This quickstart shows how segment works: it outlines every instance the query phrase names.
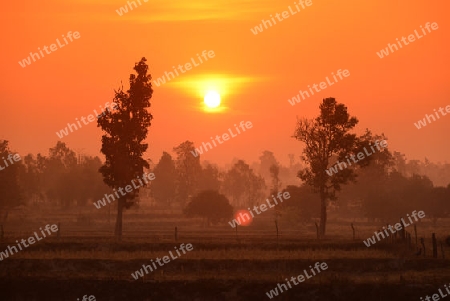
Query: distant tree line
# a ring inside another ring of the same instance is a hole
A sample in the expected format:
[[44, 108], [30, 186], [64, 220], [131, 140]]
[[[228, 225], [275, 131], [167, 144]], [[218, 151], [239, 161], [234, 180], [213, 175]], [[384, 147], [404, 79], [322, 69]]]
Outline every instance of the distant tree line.
[[[331, 204], [338, 208], [341, 214], [358, 214], [372, 220], [391, 222], [414, 210], [422, 210], [435, 222], [450, 215], [450, 183], [450, 164], [435, 164], [428, 161], [406, 160], [403, 154], [392, 152], [387, 148], [377, 152], [356, 164], [335, 174], [326, 174], [325, 170], [337, 161], [343, 161], [346, 156], [356, 153], [376, 140], [385, 139], [384, 135], [373, 135], [368, 129], [361, 137], [351, 133], [358, 120], [347, 113], [347, 108], [333, 98], [323, 99], [320, 116], [313, 120], [299, 119], [293, 137], [305, 144], [301, 158], [304, 163], [296, 162], [294, 154], [288, 154], [289, 166], [284, 166], [278, 162], [273, 153], [267, 150], [260, 155], [259, 162], [248, 163], [237, 158], [223, 168], [192, 155], [195, 150], [194, 142], [186, 141], [173, 148], [172, 154], [165, 151], [156, 164], [141, 158], [146, 145], [131, 137], [146, 137], [146, 131], [141, 131], [140, 121], [148, 124], [153, 116], [143, 113], [151, 94], [145, 59], [135, 66], [138, 76], [130, 75], [130, 90], [126, 93], [121, 90], [115, 92], [119, 108], [115, 115], [107, 116], [98, 124], [108, 133], [103, 139], [102, 152], [106, 154], [107, 160], [103, 161], [99, 158], [77, 154], [60, 141], [45, 155], [26, 155], [19, 162], [0, 171], [0, 208], [3, 221], [11, 208], [26, 204], [47, 204], [64, 209], [90, 205], [117, 186], [126, 184], [144, 169], [153, 172], [156, 177], [146, 189], [152, 205], [167, 207], [180, 206], [186, 215], [204, 217], [209, 225], [229, 217], [235, 211], [261, 204], [271, 195], [281, 191], [290, 193], [291, 199], [275, 209], [285, 218], [297, 223], [310, 223], [312, 218], [321, 218], [321, 234], [325, 234], [325, 225], [327, 218], [327, 209]], [[123, 208], [129, 207], [141, 199], [137, 190], [131, 197], [122, 201]], [[12, 154], [7, 141], [0, 141], [0, 156], [5, 158]], [[128, 116], [141, 116], [143, 121], [129, 120], [131, 128], [125, 129], [122, 123]], [[119, 146], [134, 150], [135, 157], [120, 156], [124, 151], [118, 153]], [[120, 143], [114, 131], [126, 133]], [[126, 169], [127, 165], [135, 166], [134, 170]], [[122, 232], [120, 222], [117, 234]], [[138, 98], [131, 101], [131, 94]], [[139, 109], [133, 105], [140, 102]], [[137, 132], [131, 135], [133, 129]]]
[[[274, 190], [283, 186], [291, 195], [290, 201], [283, 204], [283, 216], [296, 223], [309, 223], [314, 218], [320, 218], [320, 206], [318, 196], [311, 187], [304, 183], [284, 185], [284, 181], [280, 180], [279, 171], [285, 169], [288, 176], [290, 168], [280, 165], [271, 151], [264, 151], [260, 158], [260, 162], [252, 164], [252, 168], [242, 160], [237, 160], [226, 171], [206, 161], [200, 163], [200, 157], [195, 157], [189, 152], [195, 147], [192, 142], [186, 141], [174, 148], [175, 158], [168, 152], [164, 152], [157, 163], [149, 169], [157, 176], [147, 191], [154, 205], [165, 206], [179, 205], [186, 209], [190, 200], [204, 191], [214, 191], [225, 196], [235, 210], [248, 208], [264, 201]], [[0, 209], [4, 216], [8, 210], [20, 205], [47, 204], [63, 209], [67, 208], [89, 206], [111, 190], [103, 182], [99, 169], [102, 165], [101, 158], [77, 154], [60, 141], [50, 149], [48, 155], [25, 155], [22, 160], [0, 172]], [[395, 155], [376, 153], [370, 165], [364, 168], [357, 168], [357, 181], [344, 186], [339, 194], [339, 199], [332, 202], [338, 206], [343, 214], [358, 214], [372, 220], [396, 220], [406, 212], [414, 210], [424, 210], [434, 221], [450, 215], [450, 184], [446, 186], [435, 186], [427, 176], [405, 171], [405, 166], [409, 166], [409, 162], [399, 161]], [[1, 156], [6, 158], [11, 152], [6, 141], [2, 141], [1, 145]], [[294, 164], [292, 169], [299, 169], [300, 164]], [[195, 209], [188, 214], [194, 216]], [[423, 162], [414, 165], [423, 166]]]

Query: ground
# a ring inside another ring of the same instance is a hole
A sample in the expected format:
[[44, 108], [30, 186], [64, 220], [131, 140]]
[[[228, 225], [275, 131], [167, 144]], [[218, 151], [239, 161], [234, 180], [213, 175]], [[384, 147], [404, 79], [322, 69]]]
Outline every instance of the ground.
[[[30, 217], [10, 217], [5, 226], [5, 239], [0, 245], [1, 252], [18, 239], [27, 238], [35, 231], [46, 224], [61, 223], [61, 238], [54, 234], [0, 262], [0, 300], [81, 300], [84, 295], [94, 295], [97, 300], [131, 300], [135, 301], [162, 300], [270, 300], [266, 293], [273, 289], [286, 278], [296, 277], [316, 262], [327, 262], [328, 269], [278, 295], [274, 300], [418, 300], [422, 297], [434, 294], [450, 281], [450, 247], [443, 244], [445, 259], [442, 258], [440, 242], [445, 240], [450, 221], [440, 220], [435, 226], [429, 221], [425, 220], [418, 224], [418, 236], [425, 238], [427, 253], [416, 256], [415, 237], [409, 250], [406, 244], [383, 241], [368, 248], [361, 241], [372, 235], [379, 225], [368, 223], [362, 220], [352, 220], [357, 230], [357, 238], [353, 240], [349, 221], [330, 217], [328, 237], [319, 241], [314, 236], [314, 225], [291, 225], [280, 220], [279, 224], [280, 232], [277, 240], [274, 224], [270, 216], [262, 217], [249, 227], [239, 227], [237, 234], [227, 223], [216, 227], [202, 228], [200, 220], [185, 219], [176, 212], [142, 209], [126, 212], [124, 222], [124, 238], [118, 243], [112, 236], [113, 222], [107, 223], [107, 209], [82, 213], [89, 218], [79, 218], [80, 214], [49, 212]], [[193, 250], [136, 280], [130, 275], [153, 259], [167, 255], [169, 250], [179, 247], [181, 243], [193, 244]], [[431, 257], [431, 232], [436, 232], [439, 244], [437, 260]], [[178, 226], [178, 239], [175, 243], [174, 226]]]

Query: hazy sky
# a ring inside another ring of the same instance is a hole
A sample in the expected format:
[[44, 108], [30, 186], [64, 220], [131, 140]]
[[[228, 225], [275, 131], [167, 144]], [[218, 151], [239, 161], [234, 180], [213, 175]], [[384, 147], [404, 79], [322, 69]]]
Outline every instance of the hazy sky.
[[[3, 4], [4, 14], [1, 19], [2, 53], [0, 60], [2, 68], [0, 126], [0, 139], [9, 140], [11, 148], [21, 154], [40, 152], [46, 154], [58, 139], [55, 133], [82, 116], [87, 116], [113, 98], [114, 92], [123, 82], [126, 89], [135, 63], [146, 56], [153, 79], [160, 77], [175, 66], [189, 62], [204, 50], [213, 50], [216, 56], [158, 88], [155, 84], [150, 110], [154, 117], [148, 136], [149, 149], [146, 156], [158, 161], [163, 150], [168, 151], [185, 140], [192, 140], [196, 145], [210, 141], [209, 137], [223, 134], [240, 121], [252, 121], [253, 128], [207, 152], [201, 158], [220, 163], [229, 162], [234, 156], [253, 162], [265, 149], [273, 151], [281, 162], [288, 163], [287, 153], [301, 154], [302, 144], [291, 138], [296, 124], [296, 117], [315, 117], [319, 111], [318, 106], [323, 98], [334, 97], [348, 106], [349, 113], [359, 118], [358, 130], [362, 132], [367, 127], [377, 134], [384, 133], [388, 138], [389, 148], [405, 153], [410, 158], [449, 161], [450, 116], [445, 116], [419, 130], [413, 124], [440, 107], [450, 106], [449, 1], [394, 1], [380, 0], [324, 1], [312, 0], [312, 5], [255, 35], [249, 30], [276, 14], [295, 7], [294, 1], [229, 0], [209, 1], [148, 1], [121, 16], [115, 11], [128, 3], [122, 0], [95, 1], [85, 0], [28, 2], [7, 1]], [[72, 149], [93, 155], [99, 155], [101, 131], [94, 121], [61, 139]], [[339, 69], [349, 69], [350, 76], [292, 106], [287, 101], [309, 86], [324, 81]], [[436, 22], [439, 28], [381, 59], [375, 54], [398, 38], [413, 34], [428, 22]], [[81, 33], [79, 38], [23, 68], [18, 63], [31, 53], [55, 43], [70, 31]], [[216, 113], [204, 112], [202, 90], [209, 84], [216, 85], [222, 97], [222, 110]]]

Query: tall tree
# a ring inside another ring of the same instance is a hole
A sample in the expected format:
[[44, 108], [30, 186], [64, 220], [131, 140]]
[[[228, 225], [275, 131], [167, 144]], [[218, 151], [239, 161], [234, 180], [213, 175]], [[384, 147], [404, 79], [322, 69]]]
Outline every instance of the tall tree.
[[[348, 132], [354, 128], [358, 122], [357, 117], [352, 117], [348, 114], [346, 105], [337, 103], [334, 98], [325, 98], [320, 105], [320, 114], [317, 118], [309, 120], [303, 119], [298, 120], [293, 138], [305, 143], [302, 158], [307, 164], [306, 168], [299, 171], [298, 176], [310, 186], [319, 194], [321, 206], [319, 235], [325, 236], [327, 217], [327, 210], [328, 200], [336, 200], [335, 193], [340, 190], [342, 184], [346, 184], [350, 181], [355, 181], [356, 175], [353, 168], [346, 168], [330, 176], [326, 171], [330, 164], [337, 160], [345, 162], [347, 156], [353, 155], [359, 153], [364, 147], [369, 146], [369, 139], [370, 133], [366, 133], [363, 137], [358, 137], [354, 134]], [[367, 166], [372, 158], [370, 156], [357, 162], [362, 166]]]
[[[148, 67], [146, 63], [146, 59], [142, 58], [133, 68], [138, 75], [130, 74], [129, 81], [130, 88], [125, 93], [121, 87], [115, 93], [114, 102], [116, 105], [116, 111], [111, 111], [107, 110], [103, 116], [99, 116], [98, 121], [98, 125], [106, 134], [102, 136], [102, 145], [101, 152], [105, 154], [106, 160], [104, 164], [99, 170], [102, 173], [105, 183], [112, 188], [122, 188], [130, 184], [130, 182], [143, 174], [144, 168], [149, 168], [148, 162], [142, 158], [143, 154], [148, 149], [148, 144], [142, 143], [147, 136], [148, 132], [148, 128], [151, 124], [152, 116], [147, 110], [150, 106], [150, 101], [153, 92], [151, 84], [151, 75], [147, 75]], [[124, 209], [131, 207], [138, 193], [139, 189], [133, 189], [132, 192], [120, 196], [118, 203], [118, 211], [115, 230], [116, 237], [120, 239], [122, 235], [122, 218]]]

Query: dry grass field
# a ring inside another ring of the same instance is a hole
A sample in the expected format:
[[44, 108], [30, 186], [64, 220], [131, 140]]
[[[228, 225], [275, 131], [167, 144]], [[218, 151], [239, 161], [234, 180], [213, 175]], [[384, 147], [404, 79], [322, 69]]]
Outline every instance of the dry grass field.
[[[427, 255], [416, 256], [415, 240], [409, 250], [405, 244], [399, 243], [379, 242], [368, 249], [361, 241], [372, 235], [379, 225], [360, 221], [348, 221], [330, 217], [328, 238], [321, 240], [315, 239], [314, 225], [289, 226], [281, 219], [279, 224], [280, 232], [277, 240], [273, 221], [268, 217], [261, 217], [248, 227], [238, 227], [238, 233], [227, 224], [205, 228], [201, 226], [201, 220], [183, 218], [179, 212], [143, 208], [126, 212], [124, 219], [124, 239], [119, 243], [112, 238], [113, 217], [108, 224], [107, 211], [62, 213], [41, 210], [40, 216], [27, 212], [11, 214], [5, 227], [5, 237], [0, 250], [4, 250], [17, 239], [27, 238], [41, 226], [61, 222], [61, 237], [51, 236], [0, 262], [1, 300], [75, 300], [85, 295], [95, 295], [97, 300], [270, 300], [265, 294], [287, 278], [302, 274], [305, 269], [317, 262], [327, 262], [328, 269], [273, 298], [279, 300], [413, 300], [434, 293], [450, 280], [450, 246], [444, 245], [444, 260], [440, 246], [437, 260], [431, 257], [431, 233], [435, 232], [440, 243], [449, 232], [450, 220], [441, 220], [435, 225], [426, 219], [417, 226], [419, 237], [425, 237]], [[135, 281], [130, 275], [152, 259], [164, 256], [182, 243], [191, 243], [195, 249]], [[353, 241], [350, 222], [356, 226], [358, 236]], [[174, 226], [178, 226], [178, 241], [175, 243]]]

